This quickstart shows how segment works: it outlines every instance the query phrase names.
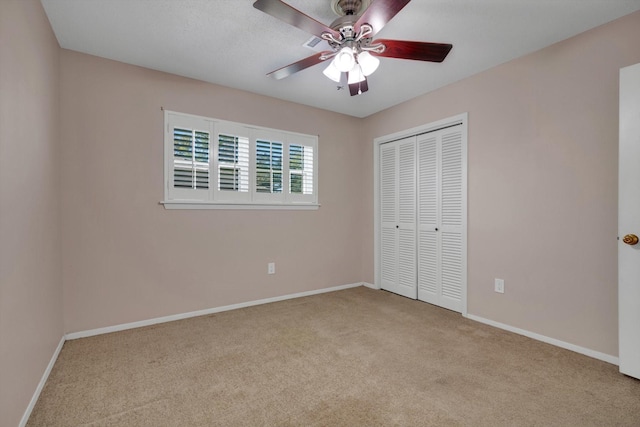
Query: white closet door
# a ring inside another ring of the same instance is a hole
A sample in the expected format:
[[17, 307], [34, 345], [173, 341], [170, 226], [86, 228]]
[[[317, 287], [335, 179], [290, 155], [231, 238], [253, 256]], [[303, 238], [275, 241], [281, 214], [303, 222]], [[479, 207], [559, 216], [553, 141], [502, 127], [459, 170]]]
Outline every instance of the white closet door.
[[382, 289], [391, 290], [395, 289], [398, 275], [397, 260], [397, 250], [398, 246], [397, 237], [397, 178], [397, 147], [391, 143], [380, 145], [380, 214], [381, 222], [380, 253], [381, 285]]
[[464, 185], [465, 179], [463, 157], [462, 131], [458, 126], [425, 134], [418, 136], [418, 271], [418, 299], [456, 311], [461, 312], [463, 308], [463, 294], [466, 284], [466, 278], [464, 228], [465, 217], [463, 199], [466, 190]]
[[463, 303], [463, 290], [466, 286], [465, 281], [464, 249], [466, 245], [463, 226], [465, 218], [463, 207], [463, 194], [464, 186], [462, 133], [459, 128], [452, 128], [441, 131], [441, 155], [440, 170], [441, 179], [440, 188], [441, 194], [439, 235], [440, 239], [441, 269], [441, 294], [440, 305], [451, 310], [461, 312]]
[[417, 298], [416, 267], [416, 150], [415, 137], [411, 137], [380, 146], [381, 208], [381, 282], [382, 288], [413, 299]]
[[398, 165], [399, 186], [398, 233], [399, 246], [398, 251], [398, 262], [399, 274], [398, 281], [399, 289], [395, 291], [404, 296], [415, 299], [417, 298], [416, 238], [416, 137], [412, 137], [398, 141], [399, 160]]
[[418, 136], [417, 148], [418, 152], [418, 207], [419, 211], [418, 224], [418, 299], [434, 304], [439, 304], [440, 296], [439, 241], [438, 237], [439, 213], [438, 204], [439, 196], [438, 173], [438, 164], [437, 159], [439, 138], [437, 134], [431, 133]]

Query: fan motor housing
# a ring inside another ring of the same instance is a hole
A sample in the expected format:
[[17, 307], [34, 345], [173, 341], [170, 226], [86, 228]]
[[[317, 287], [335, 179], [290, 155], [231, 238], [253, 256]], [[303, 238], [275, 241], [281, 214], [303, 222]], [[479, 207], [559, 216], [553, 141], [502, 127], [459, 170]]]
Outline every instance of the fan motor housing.
[[352, 15], [353, 16], [357, 16], [367, 8], [371, 2], [371, 0], [332, 0], [331, 3], [332, 10], [340, 17]]

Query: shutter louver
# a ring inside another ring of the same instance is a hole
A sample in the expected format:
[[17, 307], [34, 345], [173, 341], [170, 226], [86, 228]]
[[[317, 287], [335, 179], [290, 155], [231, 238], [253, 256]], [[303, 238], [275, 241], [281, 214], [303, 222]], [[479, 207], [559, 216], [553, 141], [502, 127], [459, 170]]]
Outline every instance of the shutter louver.
[[460, 132], [444, 135], [443, 134], [442, 143], [442, 226], [446, 225], [460, 227], [462, 224], [462, 156], [461, 137]]
[[[448, 308], [459, 310], [459, 308], [449, 305], [461, 302], [462, 290], [462, 237], [460, 233], [453, 232], [449, 233], [442, 233], [441, 254], [441, 260], [442, 266], [441, 268], [443, 305]], [[446, 304], [446, 298], [453, 300]]]
[[413, 228], [415, 223], [415, 212], [416, 208], [415, 189], [415, 143], [411, 140], [410, 142], [402, 143], [399, 147], [399, 223], [406, 224], [405, 228], [409, 227]]
[[395, 150], [386, 146], [380, 150], [381, 162], [380, 170], [381, 176], [381, 219], [383, 223], [390, 223], [391, 225], [395, 225], [396, 219], [395, 190], [396, 186], [395, 171]]

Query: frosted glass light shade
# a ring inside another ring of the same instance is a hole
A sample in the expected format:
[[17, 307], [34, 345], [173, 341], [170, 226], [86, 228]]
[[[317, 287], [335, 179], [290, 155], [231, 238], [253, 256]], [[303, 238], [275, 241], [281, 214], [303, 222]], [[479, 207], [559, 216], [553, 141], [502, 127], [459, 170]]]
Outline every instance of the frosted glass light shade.
[[333, 61], [332, 60], [328, 66], [327, 66], [323, 72], [324, 75], [335, 82], [339, 83], [340, 82], [342, 73], [337, 69]]
[[348, 84], [352, 84], [361, 82], [365, 80], [365, 76], [362, 72], [360, 65], [356, 64], [355, 64], [353, 68], [349, 71], [348, 78]]
[[350, 47], [343, 47], [340, 51], [334, 58], [333, 63], [337, 69], [341, 72], [346, 72], [350, 71], [353, 67], [355, 63], [354, 52]]
[[362, 70], [363, 76], [368, 76], [372, 74], [379, 66], [380, 60], [365, 50], [358, 55], [358, 61]]

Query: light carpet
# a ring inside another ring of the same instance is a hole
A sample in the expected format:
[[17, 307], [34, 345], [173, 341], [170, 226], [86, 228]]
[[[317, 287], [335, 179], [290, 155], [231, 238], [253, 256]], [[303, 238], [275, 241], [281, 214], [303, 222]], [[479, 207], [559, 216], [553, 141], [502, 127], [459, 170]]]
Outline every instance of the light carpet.
[[382, 291], [358, 288], [262, 305], [200, 317], [66, 342], [29, 420], [28, 426], [451, 426], [640, 426], [640, 381], [621, 375], [613, 365], [463, 318], [460, 314]]

